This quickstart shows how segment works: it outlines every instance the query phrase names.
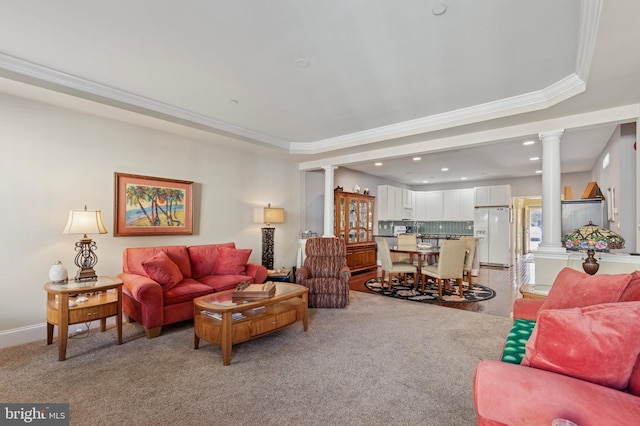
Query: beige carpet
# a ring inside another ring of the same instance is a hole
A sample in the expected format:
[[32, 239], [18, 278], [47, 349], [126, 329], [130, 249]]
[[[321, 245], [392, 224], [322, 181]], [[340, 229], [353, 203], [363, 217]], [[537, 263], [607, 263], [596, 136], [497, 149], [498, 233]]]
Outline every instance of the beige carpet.
[[38, 403], [69, 402], [71, 425], [283, 425], [471, 425], [476, 424], [472, 393], [473, 371], [480, 359], [498, 359], [511, 323], [510, 319], [438, 306], [415, 303], [354, 291], [347, 309], [310, 309], [309, 331], [303, 332], [300, 323], [260, 339], [234, 346], [230, 367], [222, 366], [220, 348], [202, 341], [199, 350], [193, 350], [193, 331], [189, 322], [165, 328], [159, 338], [147, 340], [139, 324], [125, 324], [123, 345], [115, 345], [115, 329], [102, 333], [93, 328], [87, 339], [70, 339], [66, 362], [57, 362], [57, 344], [47, 346], [45, 340], [0, 350], [0, 401]]

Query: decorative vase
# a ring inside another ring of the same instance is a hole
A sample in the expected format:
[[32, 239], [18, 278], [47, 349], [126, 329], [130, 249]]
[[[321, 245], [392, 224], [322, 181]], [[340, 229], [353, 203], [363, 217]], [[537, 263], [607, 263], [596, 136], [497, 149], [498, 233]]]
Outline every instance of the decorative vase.
[[63, 265], [61, 261], [57, 261], [49, 270], [49, 277], [51, 281], [57, 284], [63, 284], [68, 282], [68, 273], [67, 268]]
[[354, 185], [353, 190], [354, 193], [359, 193], [360, 191], [360, 189], [359, 185], [355, 184], [357, 185]]

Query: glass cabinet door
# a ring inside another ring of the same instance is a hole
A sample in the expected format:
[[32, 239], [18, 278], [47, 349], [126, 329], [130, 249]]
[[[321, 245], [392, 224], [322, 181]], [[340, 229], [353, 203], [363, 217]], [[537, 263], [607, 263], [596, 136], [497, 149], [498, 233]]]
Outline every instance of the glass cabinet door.
[[358, 204], [359, 215], [358, 216], [358, 242], [367, 242], [367, 231], [366, 227], [367, 223], [367, 202], [364, 200], [360, 200]]
[[358, 215], [357, 210], [358, 205], [357, 204], [357, 200], [349, 199], [348, 204], [349, 213], [348, 225], [349, 231], [349, 235], [348, 242], [351, 243], [357, 242]]
[[346, 227], [345, 218], [345, 197], [340, 197], [338, 204], [338, 210], [339, 210], [336, 214], [336, 219], [338, 222], [338, 232], [337, 236], [344, 240], [345, 238], [345, 231]]

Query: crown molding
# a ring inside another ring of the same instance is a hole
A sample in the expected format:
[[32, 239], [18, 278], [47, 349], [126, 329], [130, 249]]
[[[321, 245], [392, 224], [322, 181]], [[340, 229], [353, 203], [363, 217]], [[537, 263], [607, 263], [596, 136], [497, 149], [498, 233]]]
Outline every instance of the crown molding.
[[541, 90], [470, 107], [418, 119], [390, 125], [309, 143], [291, 143], [290, 153], [299, 154], [317, 154], [377, 142], [445, 129], [538, 110], [547, 108], [582, 92], [586, 89], [585, 83], [576, 74], [572, 74]]
[[382, 141], [410, 136], [544, 109], [585, 91], [587, 78], [593, 55], [601, 12], [604, 0], [581, 0], [578, 48], [576, 56], [575, 72], [541, 90], [417, 119], [311, 142], [291, 142], [158, 101], [26, 61], [0, 52], [0, 75], [37, 86], [116, 107], [122, 109], [205, 131], [269, 145], [287, 150], [292, 154], [319, 154], [346, 148], [351, 148]]
[[0, 52], [0, 70], [19, 76], [21, 80], [27, 77], [27, 83], [90, 100], [96, 101], [130, 111], [144, 114], [176, 123], [186, 125], [216, 133], [231, 135], [254, 141], [260, 142], [281, 148], [288, 149], [290, 143], [279, 139], [197, 113], [142, 96], [46, 67], [14, 57]]

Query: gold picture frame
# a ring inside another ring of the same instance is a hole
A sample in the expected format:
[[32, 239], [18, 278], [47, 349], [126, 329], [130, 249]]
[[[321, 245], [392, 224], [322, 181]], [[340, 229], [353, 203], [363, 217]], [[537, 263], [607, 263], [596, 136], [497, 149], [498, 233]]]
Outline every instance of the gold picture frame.
[[115, 172], [114, 236], [142, 236], [165, 235], [193, 235], [193, 182], [187, 181]]

